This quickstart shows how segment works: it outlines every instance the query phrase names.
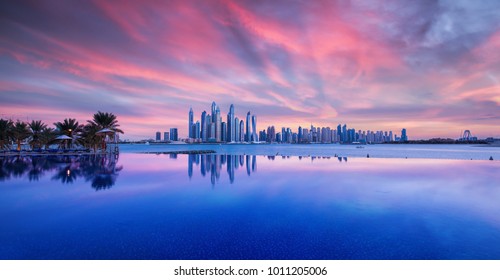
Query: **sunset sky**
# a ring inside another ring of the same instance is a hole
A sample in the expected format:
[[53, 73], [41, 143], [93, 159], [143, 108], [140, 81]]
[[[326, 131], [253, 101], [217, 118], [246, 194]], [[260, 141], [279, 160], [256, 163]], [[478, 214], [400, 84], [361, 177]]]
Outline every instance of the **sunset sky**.
[[393, 130], [398, 136], [402, 128], [407, 128], [410, 139], [441, 137], [457, 138], [465, 128], [478, 137], [500, 136], [500, 1], [424, 1], [129, 1], [1, 1], [0, 9], [0, 117], [25, 120], [41, 119], [50, 124], [71, 117], [84, 123], [98, 110], [116, 114], [127, 139], [153, 138], [156, 131], [167, 131], [171, 127], [179, 127], [179, 137], [186, 137], [189, 107], [193, 108], [196, 122], [204, 109], [208, 111], [213, 100], [220, 106], [224, 122], [231, 103], [235, 104], [236, 115], [242, 119], [248, 110], [257, 115], [259, 131], [272, 124], [279, 128], [315, 125], [335, 127], [340, 123], [361, 130]]

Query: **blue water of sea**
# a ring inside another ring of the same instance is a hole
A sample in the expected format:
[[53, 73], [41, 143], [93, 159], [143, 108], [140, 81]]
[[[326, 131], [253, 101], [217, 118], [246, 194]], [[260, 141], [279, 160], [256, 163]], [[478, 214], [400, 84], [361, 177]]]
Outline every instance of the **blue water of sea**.
[[474, 160], [407, 158], [353, 157], [337, 149], [338, 156], [308, 156], [318, 151], [311, 150], [300, 156], [286, 155], [286, 149], [264, 155], [251, 154], [246, 146], [243, 150], [207, 155], [144, 154], [123, 152], [118, 156], [78, 156], [0, 157], [0, 215], [2, 223], [0, 230], [0, 259], [500, 259], [500, 161]]

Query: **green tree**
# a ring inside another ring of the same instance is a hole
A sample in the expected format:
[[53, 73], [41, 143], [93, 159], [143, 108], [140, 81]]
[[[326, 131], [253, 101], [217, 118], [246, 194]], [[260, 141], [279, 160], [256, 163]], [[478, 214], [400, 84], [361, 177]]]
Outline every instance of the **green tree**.
[[13, 138], [16, 142], [17, 146], [17, 150], [20, 151], [21, 149], [21, 142], [30, 136], [30, 132], [27, 124], [21, 121], [17, 120], [12, 129]]
[[46, 124], [45, 124], [40, 120], [37, 121], [33, 120], [28, 124], [31, 138], [30, 145], [32, 149], [39, 148], [41, 148], [42, 144], [41, 141], [40, 136], [43, 130], [47, 128]]
[[0, 119], [0, 149], [9, 149], [11, 141], [13, 140], [13, 136], [12, 132], [13, 128], [13, 122], [10, 120]]

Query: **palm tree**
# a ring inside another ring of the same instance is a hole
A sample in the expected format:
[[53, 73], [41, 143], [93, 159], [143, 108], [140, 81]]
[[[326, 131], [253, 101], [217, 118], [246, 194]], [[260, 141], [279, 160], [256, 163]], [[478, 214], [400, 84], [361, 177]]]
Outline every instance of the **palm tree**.
[[13, 126], [13, 122], [10, 120], [0, 119], [0, 149], [9, 149], [10, 144], [13, 138], [12, 132]]
[[[105, 129], [109, 129], [113, 131], [115, 132], [113, 133], [124, 133], [121, 129], [117, 128], [120, 126], [118, 123], [117, 117], [112, 113], [98, 111], [98, 112], [93, 115], [93, 120], [89, 120], [88, 122], [89, 124], [97, 126], [100, 130]], [[103, 150], [107, 149], [106, 148], [106, 143], [104, 140], [104, 136], [101, 140]]]
[[88, 123], [88, 124], [84, 126], [82, 134], [83, 143], [86, 148], [92, 149], [96, 152], [99, 146], [99, 145], [102, 141], [102, 140], [101, 136], [96, 133], [101, 129], [97, 125], [91, 122]]
[[13, 127], [12, 131], [13, 137], [17, 144], [17, 151], [21, 151], [21, 145], [22, 141], [29, 137], [30, 133], [28, 129], [28, 125], [25, 123], [21, 121], [17, 120]]
[[33, 120], [28, 125], [30, 130], [31, 138], [30, 144], [32, 149], [39, 148], [42, 146], [40, 136], [43, 130], [47, 128], [46, 124], [45, 124], [40, 120], [37, 121]]
[[93, 115], [93, 120], [87, 122], [97, 125], [100, 129], [109, 129], [114, 131], [118, 133], [124, 133], [121, 129], [117, 128], [121, 125], [118, 124], [117, 118], [113, 113], [101, 112], [99, 111]]
[[79, 123], [75, 120], [77, 119], [64, 119], [64, 121], [62, 122], [57, 122], [53, 124], [56, 126], [56, 131], [65, 135], [72, 138], [72, 142], [76, 142], [79, 138], [79, 134], [82, 130], [83, 125], [79, 125]]
[[44, 149], [48, 149], [50, 144], [52, 144], [57, 136], [56, 135], [54, 129], [46, 127], [39, 133], [39, 136], [40, 146], [46, 148]]

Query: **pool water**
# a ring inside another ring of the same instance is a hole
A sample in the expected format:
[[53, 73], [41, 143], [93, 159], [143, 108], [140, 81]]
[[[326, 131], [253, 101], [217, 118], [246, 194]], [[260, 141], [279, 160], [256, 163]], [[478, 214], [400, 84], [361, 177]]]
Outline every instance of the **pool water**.
[[395, 159], [336, 157], [263, 156], [255, 155], [160, 155], [123, 153], [118, 158], [102, 156], [1, 157], [0, 190], [0, 259], [500, 259], [500, 162], [475, 160]]

